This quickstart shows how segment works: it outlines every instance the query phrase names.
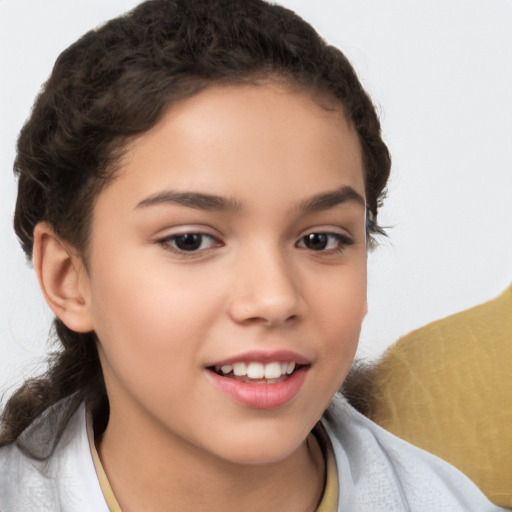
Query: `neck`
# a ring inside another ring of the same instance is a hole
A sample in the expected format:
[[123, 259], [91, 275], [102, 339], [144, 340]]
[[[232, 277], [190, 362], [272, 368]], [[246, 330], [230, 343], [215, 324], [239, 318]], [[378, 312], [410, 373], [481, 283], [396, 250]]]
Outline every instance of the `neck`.
[[178, 510], [183, 511], [207, 510], [212, 512], [240, 511], [314, 511], [320, 501], [324, 485], [324, 464], [320, 448], [312, 434], [292, 453], [283, 460], [266, 464], [238, 464], [215, 456], [185, 442], [167, 436], [139, 435], [140, 430], [132, 431], [124, 421], [121, 425], [112, 417], [103, 436], [96, 441], [97, 450], [115, 496], [123, 512], [152, 511], [164, 512]]

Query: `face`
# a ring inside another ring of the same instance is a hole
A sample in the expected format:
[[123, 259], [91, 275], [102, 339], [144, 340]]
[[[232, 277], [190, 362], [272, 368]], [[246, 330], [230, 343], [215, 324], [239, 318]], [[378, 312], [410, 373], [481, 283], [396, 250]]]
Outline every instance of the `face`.
[[339, 110], [327, 110], [305, 93], [269, 84], [257, 86], [213, 87], [172, 107], [155, 127], [130, 143], [116, 180], [100, 193], [94, 210], [87, 276], [87, 308], [100, 343], [99, 349], [111, 406], [111, 423], [173, 443], [236, 463], [264, 463], [283, 459], [299, 448], [346, 376], [354, 356], [362, 320], [366, 312], [366, 262], [364, 185], [361, 152], [356, 134]]

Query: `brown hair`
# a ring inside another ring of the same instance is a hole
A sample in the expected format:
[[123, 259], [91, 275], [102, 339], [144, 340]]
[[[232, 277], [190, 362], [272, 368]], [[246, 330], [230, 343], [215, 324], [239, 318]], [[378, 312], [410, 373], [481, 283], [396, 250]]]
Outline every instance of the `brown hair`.
[[[258, 0], [148, 0], [129, 13], [87, 33], [60, 55], [20, 134], [14, 168], [19, 180], [14, 226], [26, 255], [31, 258], [34, 226], [41, 221], [49, 223], [58, 235], [77, 248], [86, 260], [91, 214], [96, 196], [115, 174], [116, 162], [129, 138], [146, 131], [156, 124], [169, 104], [184, 99], [213, 84], [257, 83], [265, 79], [278, 80], [326, 96], [341, 104], [348, 120], [356, 129], [362, 146], [369, 217], [368, 236], [381, 232], [375, 221], [389, 173], [390, 156], [380, 134], [380, 124], [371, 101], [359, 82], [351, 65], [339, 50], [325, 43], [313, 28], [290, 10]], [[71, 331], [56, 317], [55, 330], [63, 348], [52, 356], [49, 371], [42, 377], [26, 382], [9, 400], [3, 413], [0, 445], [12, 442], [46, 407], [71, 394], [69, 416], [85, 399], [98, 417], [108, 418], [108, 403], [96, 346], [97, 340], [94, 333], [79, 334]]]

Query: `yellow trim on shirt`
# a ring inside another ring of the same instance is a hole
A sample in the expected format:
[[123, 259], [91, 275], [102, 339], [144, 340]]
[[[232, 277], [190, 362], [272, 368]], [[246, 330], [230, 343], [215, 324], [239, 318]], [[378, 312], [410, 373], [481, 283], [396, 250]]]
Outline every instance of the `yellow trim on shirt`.
[[333, 447], [327, 433], [321, 424], [319, 423], [313, 432], [321, 448], [324, 459], [325, 469], [325, 485], [323, 495], [321, 500], [315, 512], [337, 512], [338, 508], [339, 491], [338, 476]]
[[[321, 501], [317, 507], [316, 512], [337, 512], [339, 491], [337, 469], [332, 445], [328, 436], [320, 423], [315, 428], [313, 432], [320, 446], [324, 458], [325, 468], [325, 486]], [[110, 512], [122, 512], [113, 492], [95, 446], [93, 429], [91, 416], [88, 413], [87, 422], [87, 432], [91, 454], [102, 493]]]
[[87, 422], [87, 432], [91, 454], [102, 493], [110, 512], [122, 512], [120, 507], [115, 497], [103, 467], [95, 446], [93, 429], [91, 416], [88, 413]]

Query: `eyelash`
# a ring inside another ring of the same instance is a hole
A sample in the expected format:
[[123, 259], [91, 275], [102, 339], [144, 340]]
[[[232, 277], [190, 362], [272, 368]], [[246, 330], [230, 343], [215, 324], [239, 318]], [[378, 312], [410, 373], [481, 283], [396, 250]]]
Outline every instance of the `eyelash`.
[[[219, 247], [223, 244], [213, 236], [206, 233], [196, 232], [190, 232], [169, 236], [157, 241], [166, 249], [174, 251], [181, 254], [194, 253], [207, 250], [215, 246]], [[314, 252], [331, 254], [343, 251], [346, 247], [354, 244], [353, 239], [344, 234], [329, 232], [314, 231], [305, 235], [298, 240], [296, 247], [310, 250]], [[179, 246], [181, 242], [191, 245], [188, 249]], [[319, 248], [308, 247], [308, 243], [319, 244]], [[201, 247], [207, 239], [210, 243], [208, 247]], [[330, 247], [333, 243], [335, 247]]]
[[[315, 252], [329, 254], [342, 252], [346, 247], [354, 244], [354, 240], [348, 236], [340, 233], [316, 231], [314, 231], [300, 238], [296, 245], [302, 248], [311, 250]], [[314, 243], [316, 238], [318, 240], [321, 236], [326, 238], [321, 238], [321, 242], [325, 242], [326, 247], [322, 247], [317, 250], [307, 246], [307, 241], [308, 239]], [[328, 247], [329, 244], [334, 242], [335, 247]]]
[[[222, 243], [213, 236], [205, 233], [195, 232], [189, 232], [170, 236], [169, 236], [157, 241], [165, 248], [180, 253], [193, 253], [206, 250], [212, 247], [222, 245]], [[193, 248], [185, 249], [178, 246], [179, 240], [185, 242], [188, 237]], [[202, 247], [204, 240], [209, 240], [212, 244], [208, 247]], [[199, 245], [195, 248], [194, 242]]]

